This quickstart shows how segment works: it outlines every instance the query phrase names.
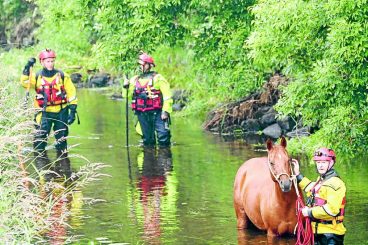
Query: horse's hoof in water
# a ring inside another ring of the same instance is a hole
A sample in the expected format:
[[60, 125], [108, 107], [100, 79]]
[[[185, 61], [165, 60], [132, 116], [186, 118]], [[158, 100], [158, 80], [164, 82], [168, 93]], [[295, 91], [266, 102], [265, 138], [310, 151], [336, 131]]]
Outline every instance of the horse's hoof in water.
[[278, 235], [271, 230], [268, 230], [267, 233], [267, 237], [270, 238], [274, 238]]

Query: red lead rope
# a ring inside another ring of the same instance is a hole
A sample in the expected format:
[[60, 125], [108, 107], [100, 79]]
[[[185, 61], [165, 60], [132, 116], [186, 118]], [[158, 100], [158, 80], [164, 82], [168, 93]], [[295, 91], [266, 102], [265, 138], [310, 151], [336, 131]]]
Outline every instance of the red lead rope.
[[[314, 237], [312, 229], [311, 222], [309, 217], [303, 217], [302, 210], [305, 206], [302, 197], [299, 192], [298, 186], [296, 178], [296, 175], [292, 172], [292, 179], [295, 189], [297, 196], [296, 204], [297, 216], [297, 223], [294, 232], [296, 234], [297, 238], [296, 245], [314, 245]], [[305, 222], [303, 225], [303, 220], [305, 220]], [[293, 169], [291, 166], [291, 172]]]
[[[303, 218], [302, 209], [303, 208], [305, 207], [304, 203], [300, 195], [299, 194], [296, 203], [297, 217], [297, 221], [296, 234], [297, 238], [296, 245], [314, 245], [314, 239], [310, 218], [308, 217]], [[303, 225], [303, 219], [306, 221]]]

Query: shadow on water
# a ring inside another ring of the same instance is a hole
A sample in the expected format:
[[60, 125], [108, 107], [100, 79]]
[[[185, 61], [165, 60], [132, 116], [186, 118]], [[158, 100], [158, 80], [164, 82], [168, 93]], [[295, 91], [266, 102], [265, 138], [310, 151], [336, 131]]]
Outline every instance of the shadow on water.
[[[79, 90], [79, 112], [82, 121], [82, 125], [72, 125], [71, 134], [79, 137], [70, 139], [69, 144], [80, 144], [73, 152], [87, 157], [91, 162], [102, 162], [112, 166], [102, 171], [111, 176], [84, 188], [82, 195], [106, 201], [88, 205], [84, 204], [79, 213], [71, 212], [69, 223], [74, 229], [68, 229], [69, 234], [82, 237], [78, 242], [84, 244], [92, 242], [142, 244], [295, 244], [295, 238], [275, 238], [271, 243], [264, 232], [247, 230], [240, 235], [236, 228], [236, 220], [233, 205], [233, 187], [235, 175], [240, 165], [248, 159], [261, 156], [265, 156], [266, 152], [255, 152], [245, 141], [227, 141], [220, 137], [201, 131], [201, 121], [195, 118], [187, 119], [173, 117], [172, 131], [173, 139], [177, 144], [171, 147], [170, 151], [161, 151], [157, 149], [143, 149], [136, 146], [140, 139], [130, 126], [129, 139], [131, 145], [128, 156], [125, 145], [125, 104], [120, 101], [112, 101], [106, 96], [95, 91]], [[345, 244], [361, 244], [368, 240], [367, 225], [367, 194], [368, 165], [366, 159], [338, 163], [336, 168], [347, 184], [348, 191], [347, 198], [346, 224], [348, 231]], [[306, 161], [301, 161], [301, 167], [304, 174], [312, 179], [316, 179], [315, 166]], [[73, 169], [83, 165], [82, 161], [73, 159]], [[129, 115], [129, 125], [134, 125], [133, 115]]]

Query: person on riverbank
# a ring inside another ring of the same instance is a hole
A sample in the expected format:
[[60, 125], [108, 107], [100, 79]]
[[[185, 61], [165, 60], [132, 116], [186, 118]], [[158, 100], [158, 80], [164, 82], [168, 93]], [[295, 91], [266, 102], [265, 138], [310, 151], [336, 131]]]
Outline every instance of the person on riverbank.
[[123, 88], [125, 89], [129, 89], [129, 93], [133, 95], [131, 106], [138, 118], [140, 128], [141, 127], [143, 143], [144, 146], [152, 147], [156, 145], [156, 134], [159, 147], [169, 147], [171, 143], [170, 144], [171, 135], [169, 126], [170, 124], [170, 114], [172, 111], [172, 95], [168, 81], [160, 74], [151, 70], [155, 65], [153, 58], [145, 53], [141, 53], [138, 58], [138, 65], [139, 63], [141, 73], [133, 77], [129, 80], [125, 78]]
[[21, 77], [21, 84], [29, 91], [30, 88], [35, 88], [36, 96], [34, 102], [35, 107], [38, 109], [35, 116], [36, 126], [36, 131], [34, 139], [34, 148], [37, 153], [44, 153], [47, 143], [47, 138], [52, 128], [53, 128], [56, 141], [55, 149], [56, 148], [58, 152], [66, 153], [67, 147], [68, 125], [71, 125], [75, 120], [77, 112], [77, 104], [76, 89], [69, 76], [62, 71], [54, 68], [56, 53], [50, 49], [45, 49], [39, 53], [39, 60], [43, 68], [36, 73], [32, 71], [32, 68], [36, 62], [36, 58], [31, 58], [24, 67], [22, 76]]
[[345, 184], [333, 167], [336, 161], [336, 157], [335, 153], [332, 149], [320, 148], [314, 154], [313, 159], [316, 164], [316, 169], [319, 175], [319, 176], [315, 182], [310, 181], [308, 178], [303, 176], [300, 172], [299, 164], [297, 160], [293, 159], [294, 169], [298, 184], [307, 194], [307, 199], [306, 206], [302, 210], [303, 217], [309, 217], [312, 222], [312, 227], [314, 235], [314, 240], [316, 245], [343, 244], [346, 229], [343, 223], [346, 198], [346, 189]]

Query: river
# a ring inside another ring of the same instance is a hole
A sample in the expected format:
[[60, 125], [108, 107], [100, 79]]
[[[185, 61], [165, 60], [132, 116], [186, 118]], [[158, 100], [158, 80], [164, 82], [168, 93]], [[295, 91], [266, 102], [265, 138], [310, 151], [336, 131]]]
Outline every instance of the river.
[[[247, 230], [242, 236], [238, 235], [232, 197], [234, 177], [239, 166], [246, 160], [253, 157], [266, 155], [264, 151], [255, 151], [244, 142], [234, 141], [227, 142], [221, 137], [204, 132], [200, 127], [201, 122], [194, 118], [189, 119], [173, 117], [172, 132], [173, 145], [170, 150], [144, 150], [139, 145], [139, 137], [133, 130], [133, 114], [129, 113], [130, 125], [130, 133], [129, 162], [125, 139], [125, 103], [111, 99], [101, 91], [87, 90], [78, 90], [79, 103], [78, 110], [81, 121], [80, 125], [72, 124], [69, 145], [80, 144], [71, 149], [71, 154], [81, 154], [93, 162], [102, 162], [110, 166], [102, 171], [110, 176], [94, 182], [74, 193], [73, 199], [68, 206], [69, 217], [67, 222], [70, 227], [65, 227], [67, 236], [73, 238], [71, 243], [80, 244], [232, 244], [267, 244], [266, 233]], [[368, 167], [367, 160], [363, 160], [344, 162], [338, 162], [336, 168], [347, 184], [346, 225], [348, 229], [344, 244], [368, 244], [368, 212], [367, 191]], [[316, 177], [314, 166], [302, 161], [302, 172], [312, 178]], [[71, 157], [71, 167], [74, 172], [85, 163], [82, 159]], [[275, 239], [275, 244], [295, 244], [294, 238]], [[57, 239], [50, 237], [50, 241], [59, 241]]]

